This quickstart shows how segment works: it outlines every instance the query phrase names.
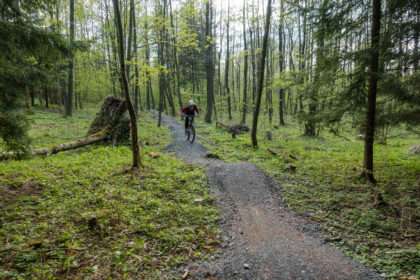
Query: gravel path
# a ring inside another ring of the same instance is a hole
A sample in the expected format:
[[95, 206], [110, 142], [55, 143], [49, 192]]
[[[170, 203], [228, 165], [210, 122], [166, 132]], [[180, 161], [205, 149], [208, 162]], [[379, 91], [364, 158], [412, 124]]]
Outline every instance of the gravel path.
[[[219, 225], [222, 230], [225, 241], [219, 253], [220, 257], [214, 262], [205, 262], [197, 264], [192, 264], [184, 268], [189, 270], [188, 279], [381, 279], [378, 275], [372, 272], [362, 265], [346, 256], [339, 250], [325, 244], [323, 234], [312, 221], [298, 216], [284, 205], [281, 195], [281, 187], [276, 184], [261, 170], [253, 164], [245, 162], [237, 163], [230, 163], [204, 158], [207, 150], [197, 140], [193, 145], [185, 140], [183, 126], [169, 116], [163, 116], [163, 123], [171, 129], [174, 142], [165, 149], [187, 162], [204, 166], [211, 190], [216, 198], [222, 213]], [[181, 276], [184, 271], [176, 271], [176, 275]]]

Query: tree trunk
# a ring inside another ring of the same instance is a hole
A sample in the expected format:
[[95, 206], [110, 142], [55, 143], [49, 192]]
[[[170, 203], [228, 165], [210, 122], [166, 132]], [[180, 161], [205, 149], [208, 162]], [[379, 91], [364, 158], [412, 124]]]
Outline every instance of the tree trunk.
[[230, 20], [229, 17], [230, 13], [229, 6], [229, 0], [228, 1], [228, 13], [226, 25], [227, 35], [226, 52], [225, 71], [225, 82], [224, 80], [226, 90], [228, 107], [228, 112], [229, 120], [232, 120], [231, 104], [231, 100], [229, 84], [229, 70], [230, 54], [229, 49], [230, 51], [229, 32], [229, 24]]
[[243, 11], [243, 30], [244, 50], [244, 83], [243, 94], [243, 98], [242, 103], [243, 101], [243, 106], [241, 124], [245, 124], [246, 120], [247, 108], [247, 93], [248, 65], [248, 54], [246, 36], [246, 30], [245, 11], [246, 7], [245, 2], [246, 4], [245, 0], [244, 0]]
[[256, 100], [255, 108], [253, 116], [252, 128], [251, 133], [252, 147], [257, 147], [258, 146], [256, 134], [257, 132], [258, 119], [260, 107], [263, 88], [264, 75], [265, 63], [267, 53], [268, 37], [270, 25], [271, 15], [271, 0], [268, 0], [265, 28], [264, 33], [263, 42], [263, 46], [261, 55], [261, 59], [258, 76], [258, 84]]
[[136, 116], [133, 105], [130, 98], [128, 82], [127, 77], [125, 71], [125, 64], [123, 42], [124, 42], [123, 37], [121, 18], [119, 7], [118, 0], [113, 0], [116, 20], [117, 26], [118, 42], [119, 48], [120, 69], [122, 78], [123, 86], [124, 93], [130, 117], [131, 136], [132, 146], [133, 163], [132, 168], [137, 170], [141, 165], [140, 149], [139, 148], [137, 128], [137, 121]]
[[149, 70], [151, 66], [150, 63], [150, 49], [148, 37], [148, 25], [147, 6], [146, 9], [146, 17], [144, 27], [144, 31], [145, 47], [146, 45], [145, 52], [145, 56], [147, 69], [146, 71], [147, 79], [147, 83], [146, 87], [147, 87], [146, 101], [147, 105], [147, 109], [150, 110], [151, 108], [155, 108], [155, 104], [153, 94], [151, 80], [150, 72]]
[[[33, 155], [43, 155], [54, 154], [60, 152], [78, 148], [94, 143], [98, 142], [106, 138], [107, 136], [106, 130], [101, 132], [94, 135], [89, 136], [85, 138], [70, 142], [54, 146], [47, 148], [41, 148], [32, 150], [31, 153]], [[24, 155], [14, 152], [5, 152], [0, 154], [0, 160], [15, 158]]]
[[72, 116], [72, 111], [73, 103], [72, 105], [73, 97], [73, 55], [74, 51], [73, 47], [74, 43], [74, 0], [70, 0], [70, 49], [71, 49], [69, 62], [68, 83], [68, 89], [66, 101], [65, 111], [65, 115], [68, 116]]
[[140, 93], [139, 84], [139, 71], [138, 66], [139, 60], [138, 62], [137, 43], [137, 33], [136, 22], [134, 6], [134, 2], [135, 1], [131, 0], [133, 13], [133, 21], [132, 19], [133, 27], [133, 53], [135, 61], [135, 87], [134, 91], [135, 101], [135, 108], [136, 116], [138, 113], [139, 105], [141, 110], [142, 108], [141, 97]]
[[368, 95], [368, 99], [366, 119], [365, 146], [364, 144], [364, 174], [367, 180], [368, 180], [372, 183], [377, 183], [373, 175], [373, 147], [374, 141], [375, 121], [376, 99], [378, 75], [379, 50], [380, 32], [381, 8], [381, 0], [372, 0], [372, 17], [371, 40], [370, 74], [369, 78]]
[[179, 104], [179, 108], [180, 110], [183, 106], [180, 90], [180, 77], [178, 63], [177, 44], [176, 40], [175, 29], [173, 21], [172, 1], [173, 0], [169, 0], [170, 10], [170, 16], [172, 33], [173, 49], [174, 68], [176, 75], [176, 88], [178, 99]]
[[213, 106], [214, 82], [214, 66], [212, 53], [213, 51], [213, 43], [211, 37], [211, 32], [212, 24], [210, 16], [211, 0], [206, 1], [206, 64], [207, 94], [207, 100], [205, 120], [207, 122], [211, 122]]
[[[283, 0], [281, 0], [280, 13], [279, 35], [279, 61], [280, 81], [282, 78], [281, 74], [282, 75], [284, 68], [284, 55], [285, 45], [283, 41], [284, 35], [284, 13]], [[284, 106], [285, 94], [284, 89], [281, 85], [280, 87], [279, 94], [279, 124], [281, 125], [285, 125], [284, 116]]]
[[[126, 52], [126, 59], [127, 61], [131, 61], [131, 55], [133, 31], [134, 24], [133, 19], [134, 21], [134, 0], [130, 0], [129, 20], [129, 27]], [[130, 80], [130, 64], [126, 64], [126, 71], [127, 79]]]

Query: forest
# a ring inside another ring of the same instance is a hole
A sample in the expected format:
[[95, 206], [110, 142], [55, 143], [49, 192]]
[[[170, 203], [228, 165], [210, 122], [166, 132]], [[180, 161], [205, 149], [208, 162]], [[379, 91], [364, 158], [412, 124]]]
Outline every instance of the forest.
[[[206, 154], [226, 162], [250, 162], [262, 170], [279, 185], [285, 207], [318, 224], [329, 237], [324, 240], [384, 278], [397, 279], [420, 279], [420, 76], [419, 61], [420, 3], [415, 0], [33, 0], [1, 0], [0, 8], [0, 279], [186, 279], [194, 276], [192, 271], [174, 272], [191, 263], [215, 260], [223, 248], [225, 232], [220, 227], [221, 206], [208, 184], [206, 167], [185, 161], [164, 150], [172, 142], [171, 129], [163, 119], [168, 116], [179, 121], [179, 111], [192, 99], [199, 108], [202, 116], [196, 120], [198, 141], [208, 150]], [[116, 104], [107, 108], [107, 100]], [[234, 127], [247, 128], [241, 132]]]

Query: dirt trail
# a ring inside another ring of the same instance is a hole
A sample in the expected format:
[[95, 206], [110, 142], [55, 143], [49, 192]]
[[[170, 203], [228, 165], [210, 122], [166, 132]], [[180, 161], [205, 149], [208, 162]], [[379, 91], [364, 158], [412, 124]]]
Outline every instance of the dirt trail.
[[[210, 188], [222, 210], [222, 216], [219, 224], [222, 230], [225, 241], [220, 252], [220, 257], [214, 262], [206, 262], [190, 265], [186, 267], [190, 272], [188, 279], [381, 279], [378, 275], [372, 272], [362, 265], [346, 256], [339, 250], [324, 243], [323, 234], [312, 221], [298, 216], [292, 211], [288, 210], [282, 201], [280, 187], [276, 184], [261, 170], [253, 164], [245, 162], [237, 163], [229, 163], [205, 158], [206, 149], [197, 142], [191, 144], [184, 139], [183, 126], [172, 118], [163, 115], [163, 122], [171, 129], [174, 142], [165, 149], [187, 162], [203, 165], [208, 178]], [[177, 271], [176, 275], [182, 275], [183, 271]]]

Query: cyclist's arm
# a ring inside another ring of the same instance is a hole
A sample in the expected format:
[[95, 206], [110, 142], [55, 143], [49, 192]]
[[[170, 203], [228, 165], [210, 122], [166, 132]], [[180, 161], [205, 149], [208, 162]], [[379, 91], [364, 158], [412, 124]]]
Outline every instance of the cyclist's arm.
[[195, 105], [195, 109], [198, 115], [200, 115], [200, 112], [197, 105]]
[[180, 111], [180, 114], [183, 115], [185, 110], [189, 107], [187, 106], [183, 107]]

